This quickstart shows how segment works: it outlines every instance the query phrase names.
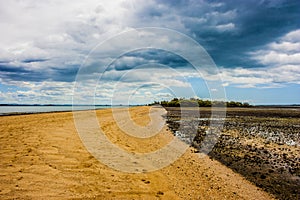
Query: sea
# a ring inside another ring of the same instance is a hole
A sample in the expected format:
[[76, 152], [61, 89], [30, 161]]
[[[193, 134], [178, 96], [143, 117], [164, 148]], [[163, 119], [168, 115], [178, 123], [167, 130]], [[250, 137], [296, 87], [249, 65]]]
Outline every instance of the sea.
[[120, 105], [118, 106], [105, 105], [101, 105], [89, 106], [91, 105], [83, 106], [61, 105], [52, 105], [48, 106], [44, 105], [30, 105], [22, 106], [18, 105], [15, 105], [11, 106], [0, 106], [0, 115], [10, 115], [21, 114], [40, 113], [50, 112], [69, 111], [89, 110], [99, 109], [112, 108], [121, 107], [125, 107]]

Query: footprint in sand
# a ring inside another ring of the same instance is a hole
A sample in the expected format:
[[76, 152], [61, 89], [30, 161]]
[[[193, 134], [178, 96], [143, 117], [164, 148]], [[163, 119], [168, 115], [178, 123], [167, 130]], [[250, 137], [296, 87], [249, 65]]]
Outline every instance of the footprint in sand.
[[143, 179], [141, 180], [146, 184], [150, 184], [150, 181]]

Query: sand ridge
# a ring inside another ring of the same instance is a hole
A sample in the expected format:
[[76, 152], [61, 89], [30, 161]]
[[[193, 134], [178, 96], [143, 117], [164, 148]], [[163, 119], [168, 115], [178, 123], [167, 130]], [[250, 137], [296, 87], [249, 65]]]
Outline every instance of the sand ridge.
[[[68, 112], [52, 113], [0, 117], [0, 150], [1, 154], [0, 171], [0, 199], [7, 199], [128, 199], [273, 199], [270, 195], [262, 191], [239, 175], [217, 162], [194, 153], [192, 149], [188, 149], [185, 154], [172, 164], [158, 171], [139, 173], [126, 173], [109, 168], [96, 159], [88, 152], [77, 134], [72, 113]], [[121, 148], [130, 152], [149, 152], [162, 147], [172, 140], [173, 136], [166, 126], [156, 136], [146, 139], [135, 138], [124, 133], [113, 120], [111, 109], [96, 111], [100, 123], [107, 137]], [[130, 109], [131, 117], [137, 124], [146, 125], [149, 121], [149, 114], [150, 107], [135, 107]]]

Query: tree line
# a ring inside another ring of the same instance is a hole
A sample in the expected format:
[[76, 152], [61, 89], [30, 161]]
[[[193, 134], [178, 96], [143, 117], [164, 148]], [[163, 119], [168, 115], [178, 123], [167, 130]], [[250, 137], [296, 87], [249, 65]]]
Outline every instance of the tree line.
[[215, 101], [205, 100], [193, 98], [188, 99], [182, 98], [173, 98], [172, 100], [168, 101], [164, 100], [159, 102], [160, 101], [155, 101], [152, 103], [147, 105], [152, 105], [159, 104], [164, 107], [196, 107], [194, 106], [204, 107], [219, 106], [219, 107], [223, 106], [230, 107], [249, 107], [253, 106], [246, 102], [243, 103], [234, 101], [227, 101], [229, 102], [221, 101]]

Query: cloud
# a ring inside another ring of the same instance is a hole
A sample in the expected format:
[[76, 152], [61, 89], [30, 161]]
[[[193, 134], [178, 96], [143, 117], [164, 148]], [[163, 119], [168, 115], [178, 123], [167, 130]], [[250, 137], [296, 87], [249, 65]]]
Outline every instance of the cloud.
[[299, 42], [300, 40], [300, 30], [298, 29], [299, 30], [295, 30], [288, 33], [283, 37], [283, 40], [285, 40], [289, 42]]
[[229, 23], [227, 24], [217, 25], [216, 28], [217, 30], [222, 32], [225, 31], [229, 31], [235, 28], [235, 25], [233, 23]]
[[[56, 79], [38, 72], [40, 70], [46, 71], [50, 68], [51, 74], [55, 75], [60, 74], [62, 68], [67, 70], [71, 67], [77, 66], [77, 70], [84, 59], [84, 58], [93, 47], [110, 36], [124, 30], [128, 25], [125, 19], [129, 19], [130, 14], [129, 9], [124, 6], [123, 1], [115, 1], [101, 2], [90, 0], [88, 2], [74, 1], [71, 3], [67, 1], [47, 1], [43, 2], [33, 1], [29, 1], [23, 2], [19, 1], [1, 2], [1, 17], [0, 26], [2, 30], [0, 40], [0, 59], [9, 62], [9, 66], [19, 63], [18, 67], [34, 74], [40, 74], [40, 79], [47, 80]], [[25, 79], [30, 79], [30, 74], [23, 74]], [[22, 74], [19, 74], [15, 79], [21, 79]], [[15, 17], [15, 13], [20, 13], [21, 17]], [[40, 65], [35, 62], [47, 61]], [[66, 77], [66, 81], [70, 81], [70, 77]], [[13, 76], [7, 77], [13, 79]], [[74, 77], [72, 73], [73, 81]]]
[[300, 29], [289, 32], [285, 35], [284, 36], [279, 38], [278, 41], [274, 42], [271, 43], [266, 45], [263, 50], [260, 50], [253, 52], [250, 53], [254, 59], [261, 63], [265, 65], [271, 65], [275, 66], [282, 65], [296, 65], [300, 66], [300, 37], [297, 35], [300, 34]]
[[[5, 84], [16, 89], [10, 90], [4, 93], [1, 93], [0, 97], [3, 102], [14, 103], [23, 103], [21, 104], [27, 103], [29, 104], [34, 102], [37, 103], [64, 103], [66, 104], [72, 102], [73, 84], [68, 83], [64, 82], [37, 82], [29, 81], [31, 82], [21, 81], [11, 81]], [[16, 86], [22, 85], [22, 88], [16, 87]]]
[[[261, 76], [261, 79], [266, 78], [265, 81], [268, 84], [277, 86], [289, 83], [293, 83], [300, 84], [300, 75], [299, 77], [300, 69], [300, 37], [297, 35], [300, 33], [300, 29], [294, 30], [286, 34], [279, 38], [275, 41], [268, 44], [261, 50], [254, 51], [249, 53], [253, 59], [262, 64], [269, 67], [255, 69], [256, 71], [242, 69], [251, 75], [257, 76]], [[253, 82], [254, 86], [257, 83]]]
[[[249, 68], [245, 67], [225, 68], [227, 67], [220, 68], [220, 75], [224, 81], [223, 86], [231, 86], [245, 88], [273, 88], [284, 87], [289, 84], [300, 84], [300, 38], [299, 36], [300, 30], [298, 29], [287, 33], [274, 41], [263, 46], [261, 50], [258, 50], [247, 53], [251, 59], [263, 65], [263, 67], [257, 67]], [[217, 78], [208, 74], [206, 76], [211, 79], [215, 79]]]
[[[178, 55], [175, 55], [174, 53], [162, 50], [157, 49], [153, 49], [149, 48], [151, 49], [143, 49], [136, 51], [130, 52], [120, 57], [115, 61], [112, 63], [110, 69], [121, 70], [127, 70], [132, 69], [137, 67], [142, 68], [140, 67], [147, 68], [152, 68], [154, 69], [163, 65], [176, 69], [177, 68], [183, 68], [187, 69], [192, 67], [190, 63], [186, 60]], [[156, 64], [160, 64], [161, 65], [156, 65]]]
[[243, 88], [273, 88], [284, 87], [288, 84], [294, 83], [295, 84], [300, 84], [300, 67], [293, 65], [283, 65], [281, 66], [265, 68], [256, 68], [250, 69], [238, 68], [232, 69], [222, 68], [220, 71], [220, 75], [224, 83], [223, 84], [224, 87], [231, 86]]
[[[66, 0], [58, 1], [38, 1], [34, 0], [24, 1], [13, 0], [8, 2], [0, 1], [0, 89], [2, 102], [21, 101], [42, 101], [65, 102], [70, 101], [72, 88], [78, 71], [83, 64], [90, 66], [81, 71], [86, 82], [85, 88], [94, 85], [88, 81], [103, 74], [102, 85], [96, 96], [108, 99], [113, 86], [118, 81], [126, 92], [142, 83], [152, 87], [151, 95], [168, 93], [153, 83], [181, 88], [182, 94], [190, 84], [181, 77], [195, 77], [199, 76], [192, 68], [185, 59], [166, 51], [145, 49], [129, 52], [112, 62], [118, 50], [124, 50], [143, 42], [152, 45], [151, 40], [145, 42], [142, 33], [140, 40], [129, 40], [123, 39], [103, 49], [99, 49], [86, 60], [91, 50], [102, 42], [123, 31], [149, 26], [170, 28], [186, 34], [192, 37], [204, 47], [212, 57], [218, 66], [222, 66], [220, 73], [224, 79], [224, 85], [240, 87], [281, 87], [286, 83], [299, 83], [298, 69], [299, 65], [299, 24], [300, 2], [296, 0], [286, 1], [248, 1], [238, 4], [234, 1], [179, 1], [158, 1], [154, 0], [142, 1], [131, 0], [105, 1], [89, 0], [84, 2], [77, 0], [71, 2]], [[166, 47], [171, 47], [189, 53], [190, 57], [198, 58], [183, 41], [176, 40], [170, 35], [161, 38], [156, 42]], [[5, 87], [17, 87], [14, 92], [6, 92]], [[215, 75], [207, 73], [206, 77], [211, 80], [216, 79]], [[159, 69], [166, 65], [176, 71]], [[102, 74], [106, 64], [111, 62], [111, 66]], [[146, 93], [140, 92], [141, 100]], [[92, 97], [94, 93], [84, 94]], [[144, 70], [132, 70], [138, 67]], [[126, 77], [122, 76], [127, 73]]]
[[[195, 37], [208, 51], [218, 66], [231, 67], [242, 66], [247, 68], [262, 67], [261, 63], [256, 63], [252, 62], [248, 55], [249, 51], [257, 50], [270, 43], [285, 34], [298, 28], [300, 24], [296, 22], [300, 12], [300, 1], [275, 1], [278, 3], [269, 3], [266, 1], [255, 2], [251, 1], [246, 1], [238, 5], [237, 6], [236, 1], [216, 1], [213, 3], [224, 3], [217, 8], [211, 8], [208, 6], [207, 10], [202, 11], [195, 6], [194, 9], [198, 11], [199, 18], [205, 16], [209, 17], [205, 21], [205, 23], [184, 23], [185, 27], [193, 33]], [[212, 18], [211, 14], [204, 15], [205, 12], [212, 13], [214, 11], [223, 14], [215, 15], [216, 19]], [[223, 28], [227, 27], [231, 31], [218, 31], [218, 27]], [[210, 29], [214, 23], [217, 31]], [[191, 12], [194, 8], [190, 8], [185, 12]], [[185, 19], [184, 15], [181, 19]]]

